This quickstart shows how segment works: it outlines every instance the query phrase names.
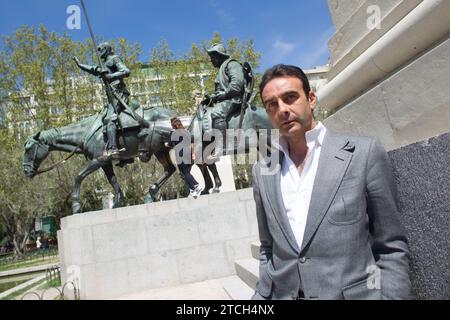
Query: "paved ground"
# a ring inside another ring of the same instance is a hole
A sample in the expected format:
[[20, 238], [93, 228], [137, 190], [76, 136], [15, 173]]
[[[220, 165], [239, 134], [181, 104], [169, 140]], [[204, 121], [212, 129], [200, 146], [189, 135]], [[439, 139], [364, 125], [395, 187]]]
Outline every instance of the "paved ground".
[[117, 300], [230, 300], [230, 298], [223, 288], [221, 279], [214, 279], [201, 282], [172, 287], [153, 289], [137, 293], [130, 294], [118, 297]]

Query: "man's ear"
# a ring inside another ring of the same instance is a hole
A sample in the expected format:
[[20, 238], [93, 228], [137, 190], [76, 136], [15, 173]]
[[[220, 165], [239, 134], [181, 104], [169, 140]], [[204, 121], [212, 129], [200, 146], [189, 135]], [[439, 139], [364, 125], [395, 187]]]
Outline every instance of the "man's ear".
[[308, 95], [309, 103], [312, 111], [314, 111], [315, 106], [317, 101], [317, 98], [315, 92], [311, 91], [310, 91]]

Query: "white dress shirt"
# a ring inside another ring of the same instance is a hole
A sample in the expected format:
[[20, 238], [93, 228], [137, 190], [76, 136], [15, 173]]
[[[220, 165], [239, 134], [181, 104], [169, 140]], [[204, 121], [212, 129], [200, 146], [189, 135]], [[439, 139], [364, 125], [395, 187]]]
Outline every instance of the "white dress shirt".
[[287, 142], [284, 137], [280, 137], [278, 148], [285, 154], [281, 166], [281, 192], [288, 219], [299, 248], [301, 248], [309, 209], [314, 182], [318, 166], [321, 149], [326, 131], [326, 129], [321, 122], [318, 122], [315, 128], [305, 133], [308, 150], [305, 160], [303, 169], [300, 173], [296, 166], [291, 159], [289, 155], [289, 151]]

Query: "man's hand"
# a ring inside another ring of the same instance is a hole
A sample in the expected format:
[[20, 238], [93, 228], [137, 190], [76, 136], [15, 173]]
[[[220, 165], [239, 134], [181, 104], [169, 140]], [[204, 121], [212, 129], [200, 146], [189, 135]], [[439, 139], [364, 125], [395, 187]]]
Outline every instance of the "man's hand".
[[95, 70], [95, 71], [98, 76], [107, 75], [109, 72], [110, 71], [106, 69], [102, 69], [99, 67], [98, 66]]
[[210, 103], [211, 105], [212, 100], [210, 96], [207, 93], [206, 95], [205, 93], [204, 98], [201, 102], [201, 105], [206, 105], [207, 107]]
[[220, 102], [226, 99], [226, 97], [225, 92], [222, 91], [214, 93], [211, 97], [211, 99], [213, 103], [218, 102]]
[[191, 143], [191, 160], [194, 161], [195, 161], [196, 158], [195, 153], [195, 148], [193, 143]]

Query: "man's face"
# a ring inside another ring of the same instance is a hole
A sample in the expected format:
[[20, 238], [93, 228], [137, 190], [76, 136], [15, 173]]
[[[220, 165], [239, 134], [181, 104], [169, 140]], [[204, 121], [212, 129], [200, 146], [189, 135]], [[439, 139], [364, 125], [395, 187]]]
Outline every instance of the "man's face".
[[180, 120], [176, 120], [172, 122], [172, 125], [174, 129], [178, 129], [182, 128], [182, 124]]
[[222, 58], [220, 58], [217, 54], [213, 53], [211, 53], [210, 56], [211, 63], [212, 63], [214, 67], [218, 68], [220, 67], [222, 62]]
[[106, 59], [109, 54], [109, 48], [108, 48], [105, 46], [100, 46], [98, 49], [99, 54], [102, 59], [105, 60], [106, 60]]
[[262, 92], [262, 98], [265, 108], [273, 127], [280, 130], [281, 135], [288, 137], [299, 135], [303, 135], [308, 131], [312, 129], [314, 123], [313, 110], [315, 106], [316, 100], [315, 94], [311, 91], [308, 98], [305, 94], [301, 80], [295, 77], [287, 76], [273, 79], [267, 83]]

